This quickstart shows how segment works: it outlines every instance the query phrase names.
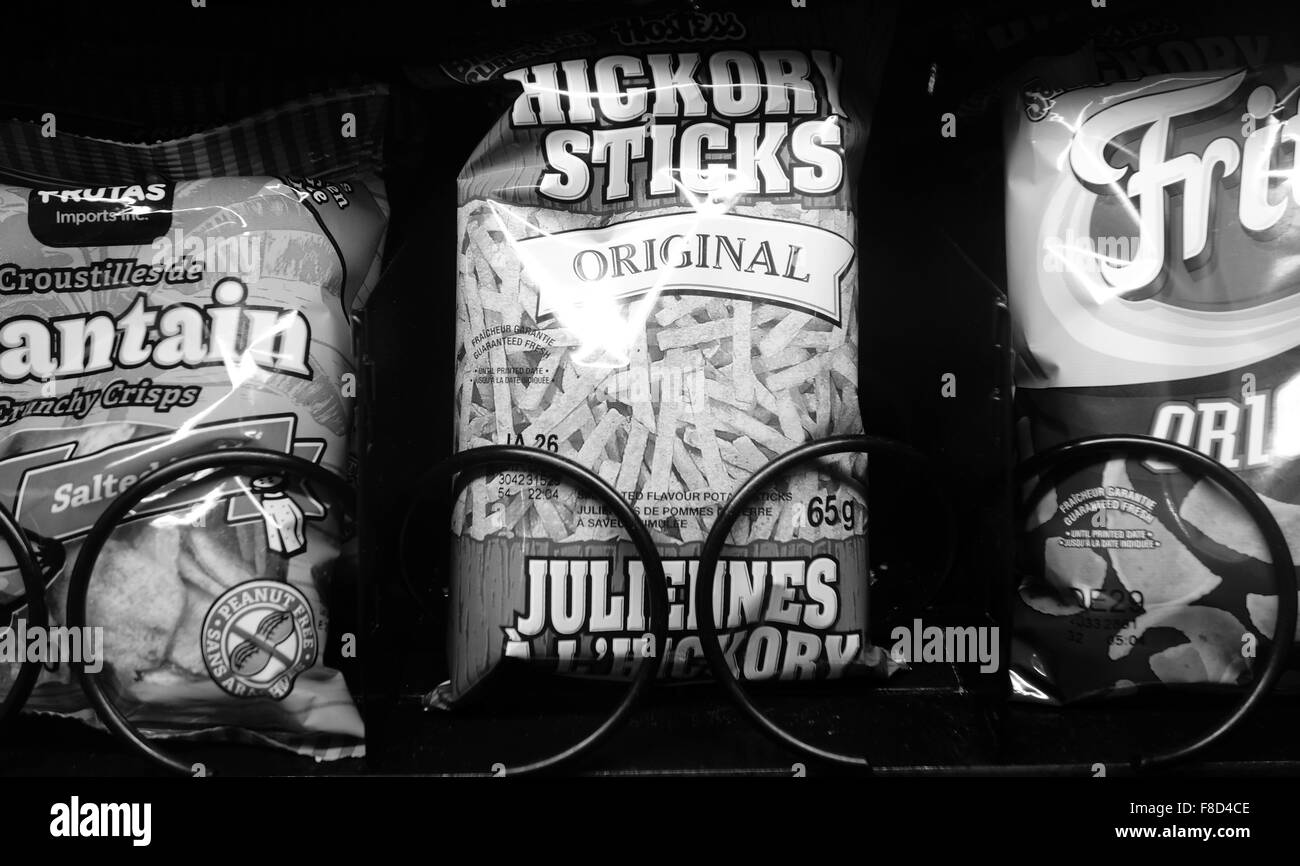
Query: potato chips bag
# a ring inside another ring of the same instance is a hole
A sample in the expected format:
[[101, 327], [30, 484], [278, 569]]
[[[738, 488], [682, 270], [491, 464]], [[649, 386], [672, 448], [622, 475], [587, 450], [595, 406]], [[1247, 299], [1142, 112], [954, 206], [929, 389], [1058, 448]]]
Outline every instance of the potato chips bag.
[[[382, 90], [333, 95], [179, 142], [137, 148], [63, 135], [41, 153], [39, 168], [67, 179], [0, 187], [0, 494], [25, 530], [63, 546], [68, 560], [47, 591], [54, 626], [65, 622], [67, 576], [82, 540], [110, 501], [173, 459], [235, 446], [289, 453], [347, 475], [354, 383], [351, 314], [364, 304], [377, 276], [388, 207], [381, 183], [362, 172], [348, 179], [309, 179], [289, 174], [298, 167], [358, 169], [384, 113]], [[340, 555], [340, 508], [294, 479], [268, 476], [180, 483], [151, 496], [107, 539], [89, 587], [86, 634], [101, 633], [99, 658], [86, 658], [87, 670], [111, 670], [117, 704], [154, 736], [179, 736], [201, 731], [277, 744], [323, 758], [360, 754], [364, 728], [342, 675], [325, 664], [330, 644], [330, 587]], [[65, 667], [52, 665], [28, 702], [29, 711], [92, 716]], [[342, 111], [365, 118], [362, 138], [339, 142], [281, 135], [321, 116], [330, 130]], [[6, 174], [31, 176], [30, 149], [2, 154]], [[16, 626], [22, 626], [21, 589], [12, 570], [3, 589]], [[116, 168], [141, 179], [104, 182], [94, 172]], [[10, 140], [30, 132], [15, 124]]]
[[[1263, 497], [1296, 553], [1300, 553], [1300, 303], [1293, 274], [1300, 237], [1294, 221], [1300, 192], [1294, 173], [1300, 67], [1278, 63], [1213, 68], [1186, 42], [1177, 51], [1144, 47], [1144, 57], [1176, 59], [1176, 70], [1098, 85], [1096, 58], [1087, 51], [1041, 64], [1025, 75], [1008, 123], [1007, 243], [1010, 301], [1018, 342], [1017, 394], [1025, 449], [1036, 450], [1083, 436], [1110, 433], [1144, 433], [1195, 448], [1237, 473]], [[1064, 479], [1032, 510], [1017, 614], [1016, 692], [1032, 700], [1064, 701], [1157, 683], [1233, 686], [1249, 683], [1254, 661], [1275, 638], [1276, 590], [1261, 534], [1242, 509], [1210, 480], [1188, 476], [1160, 462], [1116, 459]], [[1259, 59], [1269, 39], [1235, 38]], [[1224, 41], [1207, 38], [1194, 42], [1207, 51]]]
[[[652, 649], [664, 677], [695, 678], [707, 670], [694, 623], [695, 558], [718, 510], [741, 483], [774, 458], [811, 439], [863, 431], [857, 396], [859, 269], [856, 247], [856, 178], [869, 122], [867, 90], [882, 56], [885, 21], [873, 10], [832, 6], [824, 10], [669, 12], [595, 23], [552, 40], [444, 66], [448, 76], [500, 99], [500, 119], [482, 139], [459, 175], [456, 447], [520, 444], [569, 456], [611, 483], [650, 528], [665, 560], [671, 604], [669, 646]], [[472, 481], [455, 504], [449, 680], [434, 698], [445, 706], [465, 696], [506, 658], [527, 660], [564, 674], [625, 677], [645, 654], [649, 628], [643, 567], [617, 521], [601, 505], [565, 484], [521, 467]], [[888, 673], [895, 664], [867, 639], [866, 505], [861, 485], [843, 481], [849, 459], [801, 468], [775, 486], [741, 518], [719, 571], [717, 611], [724, 649], [742, 678], [754, 681], [835, 678], [851, 672]]]

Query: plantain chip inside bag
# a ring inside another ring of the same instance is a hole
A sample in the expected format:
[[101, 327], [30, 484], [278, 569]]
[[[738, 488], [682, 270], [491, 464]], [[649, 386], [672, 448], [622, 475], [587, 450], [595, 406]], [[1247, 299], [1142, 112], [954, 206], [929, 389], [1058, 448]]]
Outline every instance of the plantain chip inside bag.
[[[471, 483], [454, 504], [449, 642], [450, 678], [430, 699], [446, 707], [466, 697], [507, 659], [582, 677], [623, 677], [650, 656], [666, 679], [696, 679], [707, 672], [693, 611], [696, 558], [720, 508], [745, 480], [777, 457], [810, 440], [864, 430], [858, 403], [857, 177], [870, 117], [869, 90], [883, 56], [884, 18], [873, 4], [828, 4], [818, 12], [763, 11], [735, 4], [709, 12], [653, 14], [593, 22], [562, 38], [443, 66], [445, 75], [498, 101], [500, 120], [487, 129], [459, 175], [455, 447], [517, 444], [569, 456], [610, 483], [649, 528], [665, 561], [670, 597], [668, 645], [646, 652], [648, 617], [644, 567], [617, 519], [599, 502], [524, 465]], [[741, 517], [720, 566], [716, 610], [724, 649], [739, 676], [750, 681], [837, 678], [853, 674], [888, 675], [897, 665], [868, 639], [866, 501], [844, 471], [810, 464], [784, 478]]]
[[[351, 315], [364, 304], [376, 279], [388, 208], [382, 186], [374, 176], [321, 180], [269, 174], [89, 186], [0, 187], [0, 495], [25, 529], [65, 549], [68, 565], [51, 578], [47, 598], [54, 627], [66, 622], [68, 573], [85, 537], [107, 505], [173, 459], [237, 446], [294, 455], [344, 475], [349, 463], [353, 366]], [[26, 705], [29, 711], [94, 718], [59, 653], [81, 652], [88, 671], [106, 671], [114, 699], [138, 726], [155, 736], [217, 736], [265, 742], [326, 759], [362, 754], [364, 727], [342, 673], [328, 666], [331, 583], [337, 579], [345, 540], [340, 505], [294, 477], [191, 476], [151, 494], [106, 538], [90, 581], [86, 605], [87, 628], [46, 647], [47, 670]], [[240, 153], [240, 165], [273, 167], [256, 154]], [[21, 587], [5, 586], [10, 602], [21, 602]], [[22, 607], [10, 605], [13, 627], [21, 625]], [[82, 146], [110, 149], [117, 145], [85, 141]]]
[[[1242, 478], [1261, 496], [1296, 554], [1300, 548], [1300, 307], [1293, 265], [1299, 245], [1293, 149], [1300, 67], [1257, 56], [1250, 67], [1143, 66], [1143, 77], [1106, 82], [1096, 47], [1025, 69], [1007, 113], [1007, 252], [1010, 307], [1017, 337], [1017, 404], [1033, 451], [1087, 435], [1143, 433], [1199, 450]], [[1261, 530], [1238, 503], [1209, 478], [1189, 475], [1159, 461], [1114, 458], [1060, 480], [1025, 530], [1012, 678], [1019, 698], [1064, 702], [1157, 684], [1240, 687], [1251, 682], [1254, 666], [1276, 636], [1278, 592]]]

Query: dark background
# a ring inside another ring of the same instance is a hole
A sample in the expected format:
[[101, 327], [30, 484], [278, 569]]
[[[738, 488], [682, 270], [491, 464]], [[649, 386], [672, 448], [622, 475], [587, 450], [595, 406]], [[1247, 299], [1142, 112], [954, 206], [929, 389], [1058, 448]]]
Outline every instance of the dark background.
[[[361, 579], [362, 618], [351, 622], [337, 606], [334, 627], [362, 635], [360, 664], [348, 671], [367, 712], [369, 758], [324, 765], [263, 749], [187, 746], [182, 752], [224, 774], [488, 773], [493, 763], [531, 760], [580, 739], [614, 706], [616, 690], [514, 678], [483, 706], [453, 715], [422, 711], [418, 698], [442, 679], [441, 593], [448, 549], [429, 533], [404, 562], [395, 538], [420, 472], [452, 452], [455, 176], [497, 109], [471, 88], [416, 86], [412, 71], [488, 43], [513, 42], [622, 7], [683, 8], [685, 3], [589, 3], [510, 0], [504, 9], [482, 0], [452, 4], [208, 2], [203, 9], [177, 3], [52, 3], [6, 11], [8, 75], [0, 76], [0, 116], [30, 121], [55, 110], [60, 130], [136, 142], [183, 135], [322, 89], [376, 80], [391, 84], [386, 180], [393, 211], [384, 281], [360, 324], [362, 376]], [[944, 586], [935, 585], [936, 548], [923, 491], [906, 469], [872, 464], [870, 512], [876, 626], [921, 615], [931, 624], [998, 622], [1013, 579], [1009, 550], [1009, 367], [1001, 293], [1003, 270], [1001, 145], [994, 97], [1003, 78], [1025, 57], [1075, 46], [1091, 32], [1153, 4], [1070, 2], [966, 4], [951, 12], [931, 4], [902, 4], [873, 122], [860, 189], [862, 405], [867, 432], [901, 439], [929, 454], [959, 520], [956, 565]], [[1087, 775], [1095, 762], [1120, 762], [1206, 725], [1223, 707], [1124, 703], [1062, 711], [1005, 704], [1006, 679], [929, 664], [877, 688], [846, 687], [763, 696], [776, 719], [826, 747], [869, 754], [877, 763], [919, 773], [924, 766], [1034, 766], [1040, 771]], [[595, 773], [714, 772], [788, 775], [797, 761], [811, 774], [831, 771], [768, 741], [708, 685], [658, 688], [628, 727], [574, 770]], [[110, 738], [71, 721], [21, 719], [0, 745], [0, 774], [115, 775], [153, 772]], [[1295, 704], [1280, 700], [1197, 771], [1293, 771]], [[941, 376], [957, 375], [956, 397], [941, 397]], [[947, 112], [956, 115], [957, 137], [939, 134]], [[414, 599], [399, 577], [405, 565], [416, 588]]]

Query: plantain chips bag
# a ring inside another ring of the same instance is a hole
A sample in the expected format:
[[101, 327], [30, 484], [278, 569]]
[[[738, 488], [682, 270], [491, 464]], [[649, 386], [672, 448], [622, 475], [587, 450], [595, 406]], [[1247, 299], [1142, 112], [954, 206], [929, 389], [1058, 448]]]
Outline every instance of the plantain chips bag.
[[[43, 142], [30, 127], [11, 123], [0, 156], [0, 488], [0, 497], [35, 540], [63, 547], [67, 564], [51, 576], [47, 599], [55, 630], [64, 624], [68, 577], [82, 541], [108, 503], [175, 458], [232, 447], [251, 447], [305, 458], [343, 476], [349, 474], [354, 368], [351, 316], [364, 305], [376, 279], [388, 213], [384, 188], [372, 171], [383, 114], [384, 91], [366, 88], [314, 98], [188, 139], [148, 146], [122, 145], [65, 135]], [[361, 754], [364, 728], [342, 674], [324, 663], [331, 645], [329, 600], [342, 553], [338, 505], [292, 478], [271, 475], [181, 482], [150, 496], [108, 537], [88, 588], [87, 630], [46, 648], [46, 672], [27, 704], [28, 711], [93, 718], [59, 653], [81, 648], [88, 671], [109, 670], [115, 702], [154, 736], [215, 736], [261, 741], [328, 759]], [[21, 584], [12, 568], [0, 573], [8, 637], [26, 633]], [[362, 134], [336, 140], [329, 134], [344, 111], [356, 118]]]
[[[568, 456], [606, 479], [646, 522], [665, 560], [670, 600], [668, 646], [646, 649], [649, 624], [643, 566], [617, 519], [597, 501], [525, 465], [473, 481], [455, 503], [449, 651], [451, 677], [431, 699], [443, 707], [465, 698], [508, 658], [573, 676], [619, 678], [652, 654], [663, 677], [689, 679], [706, 673], [694, 609], [697, 555], [719, 509], [744, 481], [776, 457], [809, 440], [864, 430], [857, 397], [860, 263], [856, 255], [857, 179], [888, 22], [879, 7], [830, 4], [819, 11], [730, 7], [620, 17], [443, 66], [446, 75], [494, 100], [499, 112], [459, 175], [455, 444], [458, 449], [519, 443]], [[885, 676], [898, 665], [868, 639], [867, 514], [862, 486], [844, 478], [866, 462], [847, 458], [799, 468], [751, 503], [725, 548], [716, 586], [720, 641], [738, 676], [749, 681], [836, 678], [857, 672]]]

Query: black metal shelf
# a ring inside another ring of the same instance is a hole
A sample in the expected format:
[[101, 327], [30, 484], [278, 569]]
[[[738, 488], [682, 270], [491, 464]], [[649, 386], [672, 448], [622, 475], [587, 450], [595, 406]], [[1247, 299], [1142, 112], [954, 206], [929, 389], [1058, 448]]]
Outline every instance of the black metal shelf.
[[[1012, 776], [1017, 777], [1094, 776], [1099, 762], [1110, 776], [1130, 775], [1126, 762], [1138, 748], [1152, 748], [1194, 733], [1222, 712], [1221, 700], [1184, 698], [1136, 699], [1062, 709], [1006, 703], [951, 666], [920, 666], [881, 686], [848, 685], [814, 699], [799, 693], [764, 695], [765, 707], [793, 731], [844, 750], [858, 744], [876, 764], [876, 776]], [[593, 696], [589, 684], [557, 685], [537, 680], [511, 699], [508, 708], [489, 706], [453, 713], [423, 709], [415, 693], [368, 706], [369, 744], [367, 758], [324, 763], [265, 747], [228, 744], [188, 744], [169, 747], [180, 757], [205, 764], [216, 776], [492, 776], [492, 764], [538, 753], [574, 739], [601, 720], [615, 694]], [[780, 747], [754, 728], [711, 684], [664, 686], [653, 691], [625, 727], [570, 770], [577, 776], [845, 776], [853, 772], [822, 765]], [[0, 746], [0, 776], [112, 777], [158, 775], [153, 766], [104, 733], [72, 720], [26, 716], [15, 721]], [[1300, 696], [1276, 695], [1217, 750], [1173, 772], [1180, 776], [1300, 776], [1300, 754], [1292, 735], [1300, 724]]]

